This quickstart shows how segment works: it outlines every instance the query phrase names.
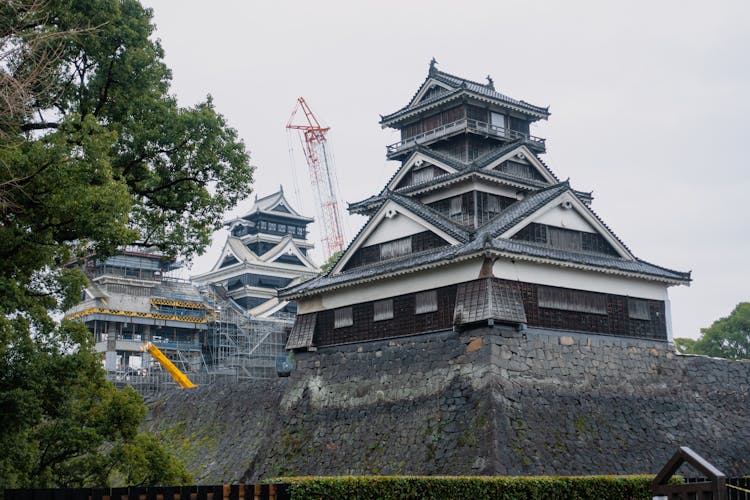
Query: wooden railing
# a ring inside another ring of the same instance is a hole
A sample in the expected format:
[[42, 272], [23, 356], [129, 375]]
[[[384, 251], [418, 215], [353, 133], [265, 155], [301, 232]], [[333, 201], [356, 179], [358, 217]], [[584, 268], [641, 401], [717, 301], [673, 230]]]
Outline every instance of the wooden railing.
[[441, 138], [455, 134], [466, 130], [474, 133], [513, 140], [518, 139], [523, 139], [543, 149], [545, 146], [545, 139], [526, 134], [506, 127], [502, 127], [473, 119], [463, 118], [458, 120], [421, 133], [387, 146], [387, 156], [393, 156], [414, 145], [431, 143]]

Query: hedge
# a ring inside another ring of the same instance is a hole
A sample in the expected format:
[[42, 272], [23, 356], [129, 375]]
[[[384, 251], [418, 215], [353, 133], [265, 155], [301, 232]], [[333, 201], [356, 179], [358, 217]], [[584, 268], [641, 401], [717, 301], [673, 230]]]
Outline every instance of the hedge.
[[508, 500], [523, 499], [576, 499], [621, 500], [625, 499], [652, 500], [651, 485], [653, 475], [631, 475], [627, 476], [581, 476], [577, 477], [551, 476], [510, 477], [506, 476], [463, 476], [459, 477], [441, 476], [362, 476], [278, 478], [268, 482], [281, 482], [289, 484], [291, 499], [315, 499], [344, 498], [366, 500], [415, 499], [482, 499], [487, 498]]

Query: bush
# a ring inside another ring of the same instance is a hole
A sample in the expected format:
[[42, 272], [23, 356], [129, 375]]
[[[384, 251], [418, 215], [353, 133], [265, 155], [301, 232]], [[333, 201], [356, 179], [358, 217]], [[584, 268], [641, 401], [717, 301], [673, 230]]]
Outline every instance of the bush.
[[291, 499], [339, 498], [373, 499], [455, 499], [468, 498], [473, 499], [488, 498], [509, 500], [516, 499], [611, 499], [615, 500], [630, 499], [652, 499], [651, 484], [654, 477], [649, 475], [634, 475], [630, 476], [582, 476], [578, 477], [550, 476], [511, 477], [503, 476], [468, 476], [458, 477], [436, 476], [363, 476], [278, 478], [272, 482], [290, 483]]

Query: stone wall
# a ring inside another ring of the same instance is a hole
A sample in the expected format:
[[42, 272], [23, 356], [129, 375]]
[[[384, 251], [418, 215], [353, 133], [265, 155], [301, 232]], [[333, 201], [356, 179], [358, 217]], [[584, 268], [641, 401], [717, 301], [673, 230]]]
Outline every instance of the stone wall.
[[578, 474], [657, 472], [680, 444], [689, 446], [729, 474], [750, 474], [750, 426], [749, 417], [750, 363], [677, 355], [666, 343], [538, 330], [522, 332], [500, 328], [486, 328], [460, 333], [449, 332], [326, 348], [296, 355], [297, 368], [289, 379], [169, 393], [152, 399], [149, 427], [162, 433], [196, 472], [196, 479], [203, 484], [291, 474]]

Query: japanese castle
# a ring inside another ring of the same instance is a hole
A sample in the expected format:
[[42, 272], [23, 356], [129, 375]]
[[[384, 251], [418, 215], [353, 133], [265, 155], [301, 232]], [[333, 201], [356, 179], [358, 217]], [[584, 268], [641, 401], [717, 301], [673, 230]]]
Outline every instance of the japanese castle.
[[287, 300], [278, 300], [276, 290], [316, 276], [320, 269], [309, 259], [308, 252], [313, 246], [307, 239], [307, 227], [314, 219], [302, 215], [293, 209], [280, 186], [277, 192], [262, 198], [257, 198], [248, 213], [225, 223], [230, 233], [218, 260], [209, 272], [192, 277], [192, 281], [197, 284], [210, 284], [221, 289], [221, 293], [255, 318], [277, 317], [296, 313], [296, 304]]
[[690, 273], [671, 270], [638, 259], [591, 208], [592, 194], [574, 189], [567, 180], [561, 182], [539, 156], [545, 152], [545, 139], [530, 135], [530, 124], [549, 117], [549, 109], [505, 96], [496, 90], [490, 77], [482, 84], [440, 71], [433, 60], [426, 78], [407, 106], [381, 118], [381, 126], [400, 130], [401, 140], [387, 147], [387, 158], [401, 165], [379, 194], [349, 205], [349, 211], [370, 218], [329, 272], [279, 292], [283, 300], [297, 300], [297, 318], [287, 343], [287, 349], [305, 349], [448, 330], [491, 326], [568, 331], [671, 341], [668, 287], [690, 283]]

